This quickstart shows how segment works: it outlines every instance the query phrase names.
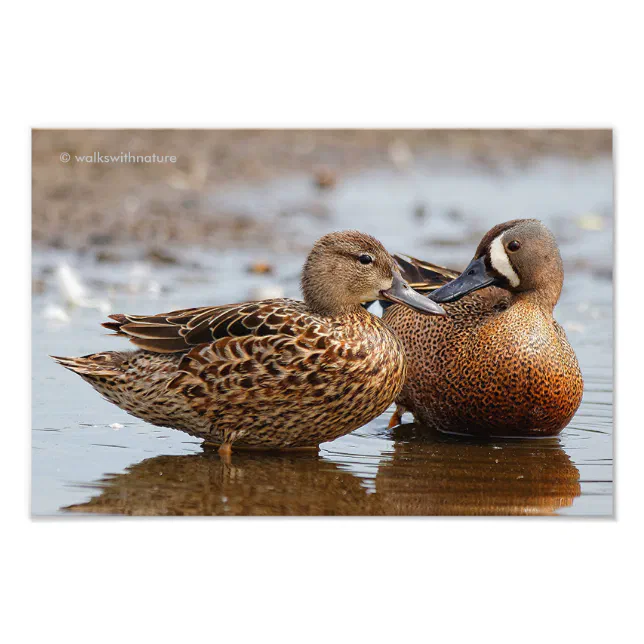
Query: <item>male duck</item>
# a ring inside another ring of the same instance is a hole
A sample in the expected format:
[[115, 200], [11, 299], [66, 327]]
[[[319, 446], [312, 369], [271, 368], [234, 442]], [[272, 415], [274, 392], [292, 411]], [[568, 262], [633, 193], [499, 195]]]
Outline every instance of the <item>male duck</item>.
[[313, 246], [302, 272], [303, 301], [277, 299], [175, 311], [151, 316], [115, 315], [103, 326], [129, 338], [140, 350], [129, 352], [103, 352], [79, 358], [55, 358], [59, 363], [80, 375], [107, 399], [128, 412], [152, 424], [176, 428], [220, 446], [220, 453], [230, 454], [231, 446], [262, 449], [311, 448], [357, 429], [383, 412], [394, 401], [405, 380], [405, 359], [401, 342], [383, 321], [367, 312], [361, 303], [382, 298], [401, 303], [427, 314], [444, 314], [442, 307], [412, 290], [402, 278], [393, 259], [377, 239], [353, 230], [325, 235]]
[[442, 431], [480, 435], [549, 436], [558, 434], [570, 421], [582, 401], [583, 382], [577, 359], [563, 329], [553, 318], [553, 310], [560, 296], [563, 283], [563, 265], [554, 236], [539, 220], [512, 220], [495, 226], [482, 239], [471, 262], [461, 274], [410, 258], [411, 262], [395, 257], [403, 269], [403, 275], [418, 290], [431, 290], [430, 299], [446, 304], [447, 317], [437, 318], [421, 317], [399, 306], [388, 306], [384, 318], [404, 343], [408, 362], [406, 384], [397, 399], [398, 407], [391, 424], [399, 424], [402, 412], [409, 410], [423, 424]]

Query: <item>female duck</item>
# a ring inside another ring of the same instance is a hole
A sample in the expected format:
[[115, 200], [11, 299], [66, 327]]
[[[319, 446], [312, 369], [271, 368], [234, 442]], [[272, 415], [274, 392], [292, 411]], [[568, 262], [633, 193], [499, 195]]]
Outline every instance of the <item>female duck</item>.
[[116, 315], [104, 326], [129, 339], [140, 349], [132, 352], [103, 352], [79, 358], [54, 358], [82, 377], [110, 401], [130, 413], [152, 424], [176, 428], [221, 446], [220, 452], [229, 454], [231, 446], [268, 449], [311, 448], [350, 432], [382, 413], [391, 404], [403, 385], [406, 365], [402, 345], [385, 323], [362, 308], [361, 303], [382, 298], [414, 307], [419, 312], [444, 315], [443, 308], [409, 288], [389, 254], [375, 238], [357, 231], [327, 234], [315, 244], [305, 264], [302, 277], [303, 301], [279, 299], [183, 310], [150, 316]]
[[570, 421], [582, 401], [583, 382], [576, 356], [563, 330], [553, 318], [553, 310], [559, 298], [563, 283], [563, 265], [556, 242], [551, 232], [539, 220], [514, 220], [495, 226], [483, 238], [472, 261], [461, 275], [417, 260], [410, 262], [397, 258], [405, 276], [416, 288], [433, 291], [429, 298], [446, 305], [447, 316], [439, 319], [424, 318], [397, 306], [390, 306], [383, 317], [405, 344], [408, 366], [406, 383], [397, 400], [398, 407], [391, 424], [397, 424], [403, 412], [409, 410], [424, 424], [442, 431], [482, 435], [548, 436], [558, 434]]

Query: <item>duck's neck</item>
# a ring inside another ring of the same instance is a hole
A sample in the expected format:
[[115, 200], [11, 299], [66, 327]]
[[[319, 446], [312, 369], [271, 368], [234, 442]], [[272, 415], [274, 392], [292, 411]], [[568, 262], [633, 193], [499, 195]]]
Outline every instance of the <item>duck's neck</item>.
[[305, 270], [303, 274], [301, 283], [304, 302], [312, 313], [325, 317], [336, 318], [358, 314], [364, 310], [358, 299], [350, 297], [344, 285], [332, 276], [326, 275], [323, 280], [318, 273]]
[[559, 298], [559, 293], [555, 293], [548, 290], [540, 289], [533, 289], [524, 291], [514, 294], [515, 301], [526, 302], [532, 306], [536, 306], [551, 316]]
[[312, 303], [304, 300], [312, 312], [323, 317], [331, 318], [339, 320], [367, 316], [371, 315], [361, 304], [346, 304], [342, 305], [336, 304], [332, 304], [328, 302], [322, 303]]

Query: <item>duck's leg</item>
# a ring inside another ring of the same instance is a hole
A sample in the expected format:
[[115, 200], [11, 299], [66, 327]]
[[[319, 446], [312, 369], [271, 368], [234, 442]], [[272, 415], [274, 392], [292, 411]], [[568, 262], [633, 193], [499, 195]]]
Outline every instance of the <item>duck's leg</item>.
[[401, 424], [402, 420], [402, 416], [407, 410], [403, 407], [401, 405], [397, 405], [389, 423], [388, 428], [389, 429]]
[[218, 450], [218, 453], [224, 463], [229, 465], [231, 464], [232, 446], [231, 442], [226, 442], [221, 444]]

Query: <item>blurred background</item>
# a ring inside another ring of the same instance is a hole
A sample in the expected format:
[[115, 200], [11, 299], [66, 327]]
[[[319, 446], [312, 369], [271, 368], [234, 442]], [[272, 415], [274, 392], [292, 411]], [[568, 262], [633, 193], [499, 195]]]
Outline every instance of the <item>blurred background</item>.
[[[308, 131], [78, 130], [33, 130], [33, 148], [33, 449], [33, 512], [47, 515], [96, 495], [87, 486], [150, 457], [200, 453], [199, 442], [176, 431], [150, 427], [105, 402], [79, 378], [52, 364], [46, 354], [76, 355], [125, 346], [121, 341], [103, 337], [99, 324], [108, 312], [155, 313], [186, 307], [283, 296], [299, 297], [299, 270], [312, 242], [327, 231], [355, 228], [376, 235], [391, 252], [407, 253], [457, 270], [467, 264], [483, 234], [494, 225], [513, 218], [538, 217], [551, 228], [559, 241], [566, 272], [563, 296], [555, 313], [577, 351], [587, 386], [581, 411], [552, 447], [558, 458], [548, 472], [560, 472], [563, 458], [574, 470], [571, 502], [544, 506], [564, 513], [609, 514], [612, 510], [612, 312], [613, 200], [612, 134], [611, 130], [312, 130]], [[385, 433], [389, 415], [321, 450], [319, 459], [352, 474], [361, 489], [377, 493], [377, 472], [391, 472], [405, 440]], [[107, 156], [154, 156], [175, 158], [171, 162], [102, 162]], [[537, 485], [528, 498], [543, 498], [544, 481], [535, 473], [544, 471], [527, 465], [526, 474]], [[430, 458], [426, 449], [415, 463], [428, 465]], [[313, 471], [297, 460], [297, 471]], [[444, 506], [434, 498], [431, 513]], [[202, 459], [199, 468], [216, 466]], [[388, 482], [387, 495], [398, 490]], [[512, 508], [525, 506], [512, 498]]]
[[[611, 158], [612, 132], [607, 130], [489, 130], [299, 131], [83, 130], [33, 131], [33, 240], [41, 245], [78, 249], [124, 243], [163, 244], [168, 242], [226, 247], [231, 244], [268, 246], [291, 237], [294, 220], [303, 215], [325, 219], [354, 192], [354, 216], [367, 218], [371, 203], [367, 186], [353, 180], [368, 168], [407, 177], [411, 211], [388, 212], [390, 219], [416, 214], [415, 225], [429, 234], [433, 215], [439, 215], [450, 186], [443, 186], [439, 195], [429, 186], [413, 186], [413, 181], [468, 167], [491, 179], [511, 169], [524, 170], [543, 157], [586, 160]], [[100, 155], [165, 155], [177, 157], [174, 163], [126, 163], [76, 162], [75, 156]], [[467, 209], [459, 198], [445, 205], [466, 220], [481, 214], [475, 206], [477, 195], [473, 193]], [[269, 202], [251, 200], [260, 185], [273, 197]], [[321, 198], [314, 188], [337, 193], [334, 199]], [[254, 188], [245, 200], [238, 191], [245, 187]], [[70, 162], [61, 162], [63, 152], [70, 156]], [[501, 220], [512, 215], [499, 212]]]

